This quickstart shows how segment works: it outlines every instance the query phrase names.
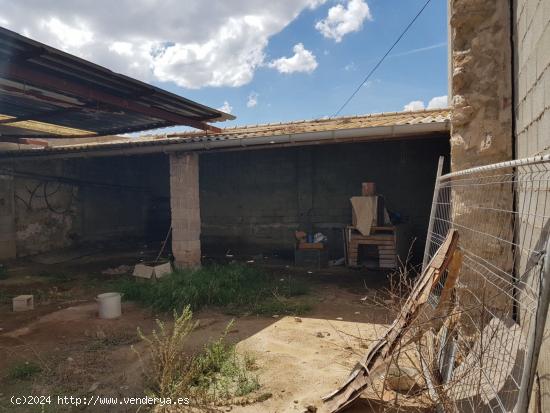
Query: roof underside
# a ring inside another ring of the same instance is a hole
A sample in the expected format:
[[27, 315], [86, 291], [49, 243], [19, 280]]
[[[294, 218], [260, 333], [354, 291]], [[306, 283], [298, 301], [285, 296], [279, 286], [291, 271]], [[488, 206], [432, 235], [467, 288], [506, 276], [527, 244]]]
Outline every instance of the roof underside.
[[107, 156], [117, 154], [140, 154], [158, 152], [231, 149], [241, 150], [250, 147], [258, 148], [308, 144], [306, 142], [328, 143], [420, 138], [436, 134], [448, 138], [450, 111], [446, 109], [411, 112], [388, 113], [314, 120], [285, 123], [226, 128], [217, 133], [190, 132], [177, 134], [144, 136], [139, 138], [113, 137], [102, 142], [81, 142], [77, 144], [68, 143], [44, 148], [30, 148], [0, 151], [0, 160], [4, 159], [46, 156], [66, 157], [81, 156]]
[[0, 142], [21, 142], [21, 138], [65, 138], [98, 136], [132, 132], [177, 125], [183, 125], [214, 131], [219, 130], [205, 123], [233, 119], [232, 116], [123, 75], [115, 73], [105, 68], [29, 39], [0, 27]]

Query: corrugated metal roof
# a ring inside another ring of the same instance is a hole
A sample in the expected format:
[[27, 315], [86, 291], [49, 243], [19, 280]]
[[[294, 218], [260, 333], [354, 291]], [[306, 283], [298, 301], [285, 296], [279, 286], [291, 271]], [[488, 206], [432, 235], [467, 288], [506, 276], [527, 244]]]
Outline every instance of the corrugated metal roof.
[[199, 128], [208, 128], [205, 123], [233, 119], [233, 116], [123, 75], [30, 39], [0, 27], [0, 140], [7, 141], [21, 137], [42, 138], [85, 136], [96, 136], [137, 131], [176, 125], [187, 125]]
[[192, 132], [146, 136], [134, 138], [113, 136], [109, 140], [98, 142], [93, 141], [81, 142], [77, 144], [65, 144], [42, 148], [29, 148], [21, 147], [15, 150], [0, 151], [0, 159], [6, 158], [60, 154], [80, 153], [84, 155], [88, 152], [94, 151], [105, 152], [117, 150], [129, 150], [133, 148], [145, 148], [139, 153], [146, 153], [147, 148], [163, 147], [168, 150], [167, 146], [178, 145], [178, 150], [195, 150], [190, 143], [214, 143], [222, 141], [228, 142], [227, 146], [238, 146], [245, 140], [250, 142], [268, 140], [272, 139], [288, 136], [291, 143], [293, 136], [314, 136], [328, 132], [347, 131], [354, 131], [360, 135], [362, 131], [374, 139], [401, 138], [416, 134], [420, 129], [413, 126], [430, 126], [429, 133], [447, 133], [449, 129], [450, 109], [410, 112], [398, 112], [302, 121], [224, 128], [218, 133]]

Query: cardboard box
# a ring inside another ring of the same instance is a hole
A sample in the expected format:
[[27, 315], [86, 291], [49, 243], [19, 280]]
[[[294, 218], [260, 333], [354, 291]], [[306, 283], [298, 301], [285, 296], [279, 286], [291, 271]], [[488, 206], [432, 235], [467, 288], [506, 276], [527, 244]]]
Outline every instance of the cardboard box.
[[372, 196], [376, 195], [376, 184], [373, 182], [365, 182], [363, 183], [362, 184], [362, 196]]

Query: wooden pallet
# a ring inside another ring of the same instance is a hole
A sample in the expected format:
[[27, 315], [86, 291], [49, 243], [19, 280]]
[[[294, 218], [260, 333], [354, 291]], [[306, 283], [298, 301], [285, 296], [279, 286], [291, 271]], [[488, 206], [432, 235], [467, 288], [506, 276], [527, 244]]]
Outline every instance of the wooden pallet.
[[395, 227], [391, 226], [385, 227], [371, 227], [371, 235], [365, 236], [351, 226], [347, 226], [347, 264], [351, 267], [357, 267], [358, 263], [359, 249], [360, 245], [373, 245], [377, 247], [379, 268], [389, 269], [393, 269], [397, 267]]

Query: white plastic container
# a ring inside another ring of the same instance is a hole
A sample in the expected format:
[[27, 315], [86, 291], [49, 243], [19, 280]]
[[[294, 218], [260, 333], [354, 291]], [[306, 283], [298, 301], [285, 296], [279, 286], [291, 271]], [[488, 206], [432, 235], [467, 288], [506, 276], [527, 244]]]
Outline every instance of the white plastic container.
[[99, 318], [104, 319], [112, 319], [117, 318], [121, 316], [121, 294], [116, 292], [110, 292], [97, 295], [97, 299], [99, 306]]

